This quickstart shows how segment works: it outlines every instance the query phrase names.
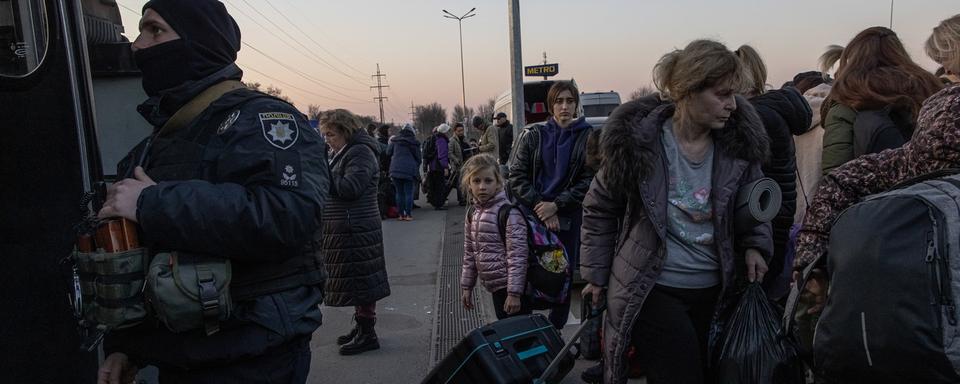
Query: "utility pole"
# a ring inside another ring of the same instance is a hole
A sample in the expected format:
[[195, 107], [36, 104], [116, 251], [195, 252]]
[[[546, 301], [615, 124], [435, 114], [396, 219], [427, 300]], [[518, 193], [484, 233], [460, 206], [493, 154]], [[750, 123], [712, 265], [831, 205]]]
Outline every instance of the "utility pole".
[[511, 94], [514, 130], [513, 134], [515, 139], [525, 125], [524, 103], [523, 75], [521, 41], [520, 16], [520, 9], [519, 0], [507, 0], [509, 9], [508, 15], [509, 19], [510, 42], [511, 78]]
[[890, 7], [890, 16], [889, 29], [893, 30], [892, 29], [893, 17], [894, 4], [894, 0], [891, 0]]
[[[546, 52], [544, 50], [543, 55], [543, 64], [545, 65], [548, 63], [547, 56]], [[543, 77], [544, 80], [548, 80], [548, 77], [546, 76]]]
[[376, 79], [377, 85], [369, 87], [372, 89], [376, 88], [378, 92], [378, 96], [373, 99], [379, 102], [379, 111], [380, 123], [383, 124], [384, 122], [384, 116], [383, 101], [389, 98], [382, 96], [382, 89], [390, 87], [387, 85], [383, 85], [381, 79], [387, 75], [380, 72], [379, 62], [377, 65], [377, 73], [371, 76]]
[[416, 113], [416, 109], [412, 100], [410, 108], [411, 112], [410, 111], [411, 121], [413, 123], [415, 123]]

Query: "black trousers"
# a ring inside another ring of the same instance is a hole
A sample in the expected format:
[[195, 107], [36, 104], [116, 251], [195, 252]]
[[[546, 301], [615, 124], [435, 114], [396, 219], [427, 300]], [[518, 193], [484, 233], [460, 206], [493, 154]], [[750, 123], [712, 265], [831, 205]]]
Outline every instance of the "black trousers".
[[495, 312], [498, 320], [513, 316], [528, 315], [532, 313], [532, 309], [529, 297], [525, 295], [521, 296], [521, 309], [516, 313], [511, 315], [506, 313], [503, 308], [508, 295], [507, 290], [506, 289], [502, 289], [492, 293]]
[[648, 370], [647, 379], [649, 384], [698, 384], [707, 382], [707, 345], [709, 328], [720, 290], [719, 286], [702, 289], [683, 289], [656, 285], [645, 301], [632, 331], [632, 343], [636, 348], [641, 366]]

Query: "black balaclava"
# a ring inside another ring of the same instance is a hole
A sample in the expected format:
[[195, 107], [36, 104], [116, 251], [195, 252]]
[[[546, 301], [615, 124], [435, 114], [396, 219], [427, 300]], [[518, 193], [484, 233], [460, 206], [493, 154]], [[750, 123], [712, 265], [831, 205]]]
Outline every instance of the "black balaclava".
[[240, 46], [240, 30], [234, 19], [230, 16], [222, 3], [215, 0], [152, 0], [144, 5], [143, 10], [152, 9], [160, 15], [181, 38], [134, 52], [134, 57], [143, 77], [142, 83], [145, 91], [151, 97], [189, 81], [202, 79], [235, 62]]

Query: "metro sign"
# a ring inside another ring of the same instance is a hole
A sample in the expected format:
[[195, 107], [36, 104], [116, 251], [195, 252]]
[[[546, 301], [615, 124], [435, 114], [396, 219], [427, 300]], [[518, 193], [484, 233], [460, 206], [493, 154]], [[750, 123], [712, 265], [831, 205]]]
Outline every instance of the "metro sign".
[[529, 66], [525, 67], [525, 76], [531, 76], [536, 77], [541, 76], [545, 77], [554, 76], [558, 74], [559, 65], [556, 63], [553, 64], [546, 64], [533, 66]]

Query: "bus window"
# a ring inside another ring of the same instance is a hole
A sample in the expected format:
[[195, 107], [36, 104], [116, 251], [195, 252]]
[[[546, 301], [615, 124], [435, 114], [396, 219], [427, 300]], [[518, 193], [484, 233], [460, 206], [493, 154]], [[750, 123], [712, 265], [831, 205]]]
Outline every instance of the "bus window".
[[46, 53], [48, 33], [47, 29], [46, 12], [43, 1], [31, 0], [0, 0], [0, 76], [13, 77], [23, 77], [29, 75], [39, 67]]

